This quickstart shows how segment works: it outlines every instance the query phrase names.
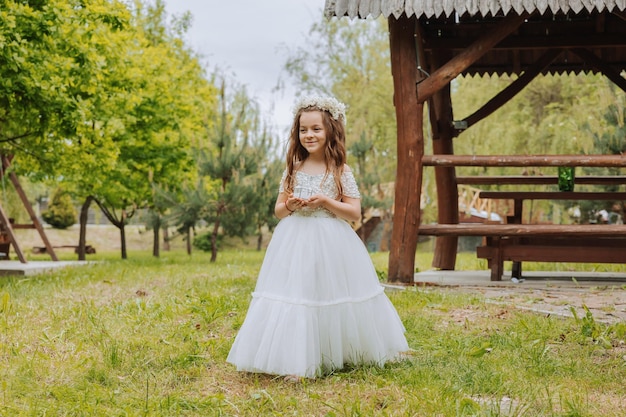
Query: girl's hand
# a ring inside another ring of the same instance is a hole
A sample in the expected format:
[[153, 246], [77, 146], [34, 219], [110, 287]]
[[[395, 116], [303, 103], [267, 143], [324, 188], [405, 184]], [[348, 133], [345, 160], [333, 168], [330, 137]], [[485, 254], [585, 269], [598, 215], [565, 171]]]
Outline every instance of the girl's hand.
[[356, 198], [343, 197], [341, 200], [335, 200], [323, 194], [317, 194], [306, 200], [306, 206], [315, 209], [321, 207], [336, 215], [336, 216], [351, 222], [358, 221], [361, 217], [361, 212], [360, 199]]
[[325, 205], [329, 199], [329, 197], [322, 194], [316, 194], [312, 196], [305, 202], [306, 206], [315, 209], [321, 207], [325, 207]]
[[292, 193], [287, 199], [285, 202], [287, 209], [291, 212], [293, 212], [306, 206], [307, 204], [306, 200], [304, 200], [300, 198], [294, 197]]

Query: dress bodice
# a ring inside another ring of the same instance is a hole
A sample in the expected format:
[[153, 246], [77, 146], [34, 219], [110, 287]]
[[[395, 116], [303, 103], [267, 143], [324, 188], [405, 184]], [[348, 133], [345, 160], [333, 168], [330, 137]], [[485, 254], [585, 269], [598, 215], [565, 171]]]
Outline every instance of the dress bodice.
[[[294, 196], [306, 199], [315, 194], [322, 194], [336, 200], [339, 196], [333, 173], [323, 174], [310, 174], [300, 171], [296, 171], [294, 189]], [[360, 194], [353, 173], [345, 169], [341, 177], [342, 195], [351, 198], [360, 198]], [[293, 214], [310, 217], [312, 216], [319, 217], [336, 217], [333, 213], [322, 207], [315, 209], [306, 207], [297, 211]], [[287, 173], [285, 169], [281, 180], [279, 191], [284, 193], [284, 182]]]

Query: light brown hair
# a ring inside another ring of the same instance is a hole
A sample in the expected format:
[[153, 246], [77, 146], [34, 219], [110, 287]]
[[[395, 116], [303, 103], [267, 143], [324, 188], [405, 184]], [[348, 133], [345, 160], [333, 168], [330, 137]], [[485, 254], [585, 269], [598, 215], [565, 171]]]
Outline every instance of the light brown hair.
[[285, 192], [289, 194], [293, 191], [296, 169], [309, 155], [308, 151], [304, 148], [300, 142], [299, 134], [300, 126], [300, 117], [303, 112], [320, 111], [322, 115], [322, 121], [326, 135], [326, 143], [324, 151], [326, 166], [326, 175], [332, 173], [340, 198], [342, 195], [343, 189], [341, 185], [341, 179], [346, 161], [345, 134], [345, 128], [342, 120], [335, 120], [328, 111], [313, 107], [306, 107], [298, 110], [295, 115], [290, 134], [286, 160], [287, 164], [287, 173], [284, 185]]

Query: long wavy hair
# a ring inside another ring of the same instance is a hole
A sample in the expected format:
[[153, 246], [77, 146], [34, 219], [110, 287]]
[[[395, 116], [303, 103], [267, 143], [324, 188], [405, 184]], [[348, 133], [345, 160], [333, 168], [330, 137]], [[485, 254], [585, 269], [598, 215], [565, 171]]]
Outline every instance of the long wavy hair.
[[300, 126], [300, 117], [303, 112], [320, 111], [322, 115], [322, 121], [326, 134], [326, 142], [324, 151], [326, 167], [326, 175], [332, 173], [338, 191], [338, 195], [342, 197], [343, 191], [341, 184], [341, 179], [346, 161], [345, 132], [345, 128], [342, 120], [335, 120], [328, 111], [314, 107], [300, 108], [295, 115], [291, 130], [286, 159], [287, 165], [287, 172], [284, 185], [284, 189], [288, 194], [293, 192], [296, 171], [299, 166], [309, 155], [308, 151], [304, 148], [300, 142], [299, 134]]

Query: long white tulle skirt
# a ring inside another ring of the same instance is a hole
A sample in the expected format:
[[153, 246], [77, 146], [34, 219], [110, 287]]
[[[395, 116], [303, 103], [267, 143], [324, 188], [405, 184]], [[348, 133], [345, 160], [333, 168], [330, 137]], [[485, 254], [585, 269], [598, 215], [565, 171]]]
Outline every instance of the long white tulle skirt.
[[282, 220], [276, 228], [266, 253], [247, 314], [227, 358], [238, 370], [281, 375], [293, 375], [312, 378], [343, 367], [347, 364], [371, 363], [380, 365], [398, 358], [401, 353], [408, 350], [404, 327], [395, 309], [385, 294], [365, 246], [347, 222], [339, 219], [327, 217], [308, 217], [293, 215]]

